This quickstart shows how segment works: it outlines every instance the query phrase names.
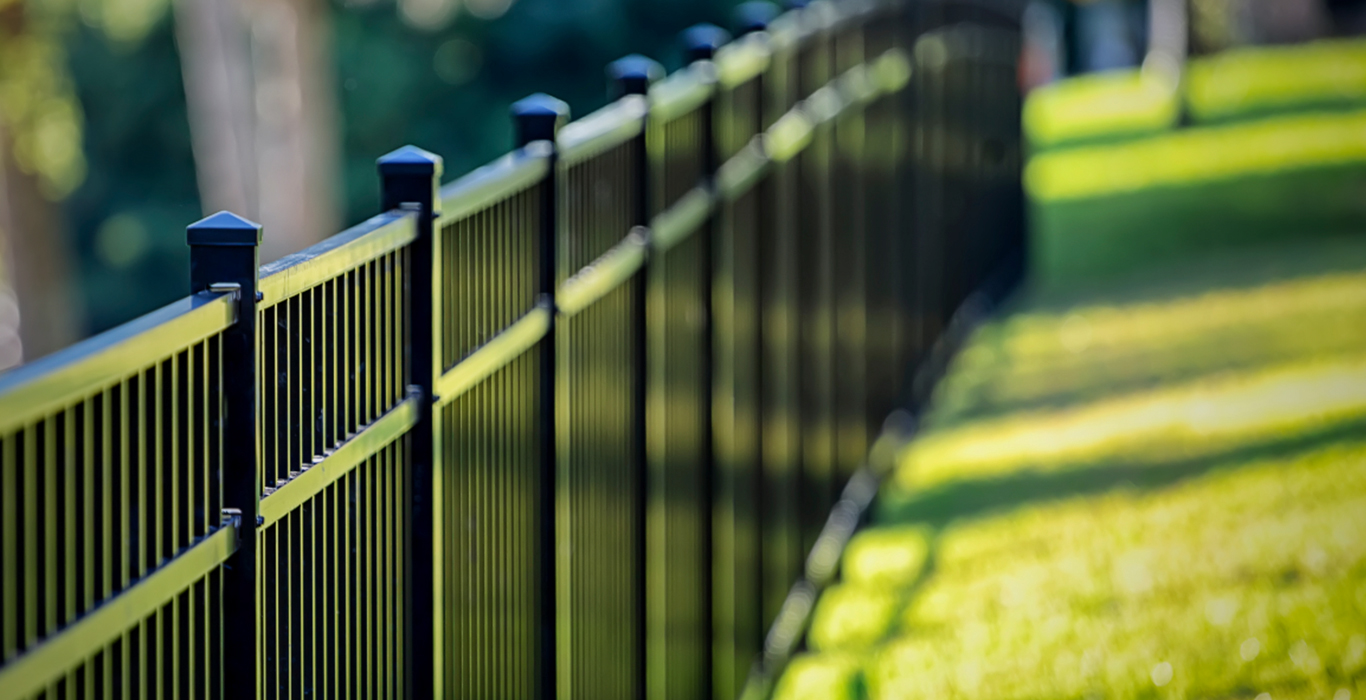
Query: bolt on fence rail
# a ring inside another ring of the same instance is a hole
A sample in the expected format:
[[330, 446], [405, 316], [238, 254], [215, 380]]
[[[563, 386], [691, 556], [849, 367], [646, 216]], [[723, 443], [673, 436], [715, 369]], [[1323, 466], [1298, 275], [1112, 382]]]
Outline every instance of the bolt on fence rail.
[[0, 699], [150, 697], [737, 698], [756, 663], [770, 673], [782, 664], [763, 644], [795, 581], [812, 579], [805, 560], [844, 484], [864, 460], [881, 419], [902, 401], [906, 372], [922, 361], [957, 305], [990, 280], [1016, 277], [1022, 252], [1017, 10], [1013, 3], [842, 1], [805, 3], [782, 14], [762, 3], [741, 6], [735, 40], [714, 26], [684, 32], [687, 67], [667, 77], [652, 60], [632, 55], [608, 67], [616, 102], [573, 123], [563, 102], [538, 94], [515, 104], [516, 151], [442, 187], [441, 157], [409, 146], [378, 159], [384, 213], [295, 255], [258, 267], [261, 227], [225, 211], [189, 227], [191, 297], [0, 377]]

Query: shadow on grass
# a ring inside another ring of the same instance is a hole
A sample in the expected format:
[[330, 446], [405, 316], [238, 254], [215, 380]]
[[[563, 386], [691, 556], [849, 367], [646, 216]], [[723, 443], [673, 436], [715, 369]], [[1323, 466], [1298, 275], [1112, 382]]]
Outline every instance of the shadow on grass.
[[939, 530], [956, 520], [977, 518], [1073, 497], [1101, 495], [1118, 489], [1156, 491], [1197, 476], [1221, 469], [1235, 469], [1248, 464], [1321, 449], [1336, 443], [1359, 443], [1366, 439], [1366, 416], [1322, 429], [1187, 459], [1153, 463], [1137, 459], [1129, 461], [1114, 459], [1057, 472], [1025, 471], [996, 478], [958, 481], [912, 493], [903, 493], [890, 488], [884, 489], [874, 507], [872, 526], [924, 524]]
[[[963, 391], [965, 395], [939, 406], [938, 413], [926, 420], [926, 425], [936, 430], [947, 430], [979, 421], [1002, 419], [1019, 412], [1049, 412], [1065, 410], [1123, 396], [1160, 390], [1168, 386], [1191, 383], [1225, 376], [1232, 377], [1293, 364], [1308, 359], [1326, 364], [1362, 358], [1363, 349], [1359, 338], [1343, 338], [1324, 342], [1310, 352], [1298, 347], [1289, 347], [1260, 350], [1238, 337], [1223, 337], [1210, 340], [1217, 349], [1192, 357], [1196, 353], [1187, 353], [1184, 367], [1166, 367], [1155, 365], [1145, 371], [1142, 358], [1115, 357], [1112, 364], [1130, 363], [1129, 376], [1117, 376], [1117, 372], [1101, 378], [1104, 368], [1093, 368], [1090, 373], [1098, 376], [1094, 383], [1086, 384], [1074, 379], [1087, 373], [1087, 367], [1076, 365], [1070, 368], [1074, 382], [1083, 384], [1067, 391], [1042, 391], [1008, 397], [992, 396], [992, 386], [986, 384]], [[1057, 367], [1048, 367], [1027, 379], [1042, 385], [1046, 384], [1046, 373], [1059, 371]]]
[[1103, 279], [1080, 281], [1069, 284], [1046, 286], [1033, 279], [1027, 280], [1025, 288], [1005, 308], [1012, 313], [1062, 314], [1086, 306], [1119, 306], [1171, 302], [1216, 291], [1233, 291], [1333, 274], [1358, 273], [1366, 268], [1366, 231], [1352, 231], [1317, 238], [1297, 237], [1289, 241], [1250, 243], [1234, 248], [1199, 253], [1192, 251], [1179, 260], [1156, 263], [1138, 270], [1119, 273]]

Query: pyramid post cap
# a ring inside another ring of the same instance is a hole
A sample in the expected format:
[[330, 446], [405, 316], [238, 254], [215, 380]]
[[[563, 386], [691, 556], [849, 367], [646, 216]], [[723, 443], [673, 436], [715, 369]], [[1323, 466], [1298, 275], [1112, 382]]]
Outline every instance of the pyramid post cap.
[[511, 108], [512, 114], [517, 118], [530, 117], [545, 117], [568, 118], [570, 112], [568, 104], [559, 99], [544, 93], [534, 93], [514, 103]]
[[701, 60], [707, 60], [712, 58], [717, 50], [731, 40], [731, 34], [717, 25], [706, 23], [700, 23], [686, 29], [682, 32], [681, 37], [686, 59], [689, 63]]
[[221, 211], [187, 226], [187, 243], [192, 246], [258, 246], [261, 240], [262, 229], [261, 225], [227, 211]]
[[607, 70], [608, 76], [615, 81], [640, 81], [653, 82], [664, 77], [665, 72], [661, 64], [648, 57], [638, 54], [630, 54], [614, 61], [609, 64]]
[[616, 60], [609, 64], [606, 72], [612, 84], [613, 97], [621, 97], [627, 95], [646, 95], [651, 84], [665, 75], [663, 67], [657, 62], [640, 54], [632, 54]]
[[569, 106], [563, 101], [543, 93], [536, 93], [514, 103], [511, 108], [516, 130], [516, 145], [521, 148], [535, 141], [553, 141], [561, 125], [568, 120], [570, 113]]
[[780, 13], [780, 8], [775, 4], [766, 0], [751, 0], [737, 6], [734, 11], [734, 24], [737, 35], [741, 36], [751, 33], [766, 30], [768, 26]]
[[443, 160], [440, 156], [411, 145], [406, 145], [377, 159], [377, 165], [381, 175], [439, 175], [442, 170]]

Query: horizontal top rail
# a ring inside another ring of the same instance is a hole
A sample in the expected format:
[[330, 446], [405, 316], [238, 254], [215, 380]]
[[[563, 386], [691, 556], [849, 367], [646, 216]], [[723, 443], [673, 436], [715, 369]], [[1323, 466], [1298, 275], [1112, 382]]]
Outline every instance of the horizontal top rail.
[[767, 42], [769, 51], [776, 54], [790, 51], [809, 33], [799, 21], [795, 13], [788, 12], [781, 15], [774, 19], [767, 29], [768, 38]]
[[395, 210], [378, 215], [299, 252], [262, 266], [259, 287], [262, 296], [257, 308], [266, 308], [338, 276], [345, 271], [355, 268], [412, 242], [417, 237], [416, 212]]
[[698, 62], [673, 74], [650, 87], [650, 108], [651, 118], [660, 121], [668, 121], [694, 110], [704, 104], [713, 94], [716, 81], [716, 68], [704, 62]]
[[568, 165], [583, 161], [623, 143], [640, 134], [644, 126], [647, 104], [640, 96], [631, 95], [614, 102], [605, 107], [563, 127], [559, 132], [557, 143], [561, 162]]
[[206, 292], [181, 299], [153, 312], [48, 356], [0, 375], [0, 434], [7, 433], [52, 411], [91, 394], [153, 364], [157, 361], [230, 327], [236, 320], [235, 294]]
[[492, 204], [524, 190], [542, 180], [548, 172], [551, 151], [548, 143], [533, 142], [523, 148], [508, 154], [457, 179], [440, 188], [442, 222], [457, 220], [486, 208]]
[[920, 36], [915, 43], [913, 50], [917, 63], [933, 69], [940, 69], [953, 62], [967, 61], [1005, 66], [1011, 66], [1017, 57], [1010, 49], [1015, 35], [1007, 29], [966, 22], [960, 22], [941, 27]]
[[725, 87], [730, 88], [752, 80], [766, 70], [770, 62], [772, 55], [768, 42], [763, 36], [751, 34], [718, 50], [715, 57], [719, 82]]

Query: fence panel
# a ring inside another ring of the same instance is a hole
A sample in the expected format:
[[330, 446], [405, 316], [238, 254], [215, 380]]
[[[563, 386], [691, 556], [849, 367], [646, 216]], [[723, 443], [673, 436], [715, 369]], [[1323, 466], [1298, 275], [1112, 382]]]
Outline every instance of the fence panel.
[[641, 224], [645, 183], [644, 98], [632, 95], [564, 129], [559, 136], [561, 189], [559, 259], [562, 281], [558, 296], [561, 313], [557, 334], [558, 472], [557, 648], [559, 697], [569, 699], [623, 698], [638, 695], [643, 686], [644, 564], [643, 362], [641, 301], [645, 240], [631, 228]]
[[541, 233], [547, 216], [552, 160], [548, 149], [526, 148], [443, 189], [443, 219], [439, 222], [436, 246], [442, 272], [438, 281], [441, 306], [438, 318], [443, 374], [437, 381], [435, 414], [438, 466], [435, 476], [437, 544], [437, 696], [455, 698], [539, 698], [552, 683], [544, 677], [545, 560], [553, 544], [545, 535], [548, 447], [545, 420], [545, 341], [552, 311], [539, 298], [546, 291], [541, 278], [546, 255]]
[[5, 666], [0, 667], [0, 685], [6, 697], [127, 697], [134, 694], [177, 693], [221, 697], [221, 577], [218, 567], [236, 548], [236, 525], [222, 520], [222, 497], [216, 476], [222, 466], [221, 401], [221, 338], [236, 319], [232, 293], [207, 293], [186, 299], [96, 338], [9, 373], [0, 382], [0, 638]]
[[647, 276], [648, 370], [647, 420], [648, 500], [646, 521], [647, 693], [650, 698], [694, 698], [706, 694], [710, 663], [710, 582], [711, 398], [711, 313], [711, 241], [709, 164], [713, 162], [712, 117], [715, 72], [700, 64], [675, 74], [652, 90], [649, 123], [650, 184], [659, 216], [671, 219], [653, 227]]
[[397, 697], [405, 695], [406, 561], [410, 544], [411, 448], [407, 434], [417, 422], [417, 396], [410, 396], [413, 247], [420, 234], [415, 215], [390, 214], [377, 217], [314, 247], [263, 267], [258, 305], [259, 423], [263, 450], [258, 474], [261, 520], [256, 530], [258, 697], [342, 696]]
[[[759, 371], [758, 290], [760, 251], [758, 247], [759, 216], [758, 191], [752, 186], [730, 188], [720, 194], [712, 259], [713, 277], [713, 447], [715, 455], [713, 573], [714, 693], [721, 696], [738, 695], [762, 640], [763, 622], [762, 587], [762, 551], [760, 539]], [[716, 121], [717, 147], [727, 175], [760, 131], [763, 90], [761, 75], [769, 57], [760, 36], [752, 34], [717, 54], [718, 86]]]

